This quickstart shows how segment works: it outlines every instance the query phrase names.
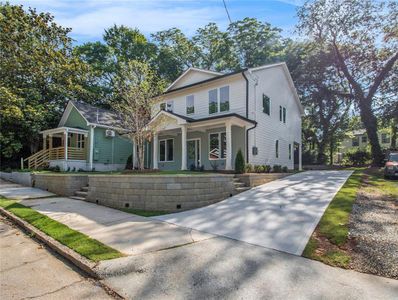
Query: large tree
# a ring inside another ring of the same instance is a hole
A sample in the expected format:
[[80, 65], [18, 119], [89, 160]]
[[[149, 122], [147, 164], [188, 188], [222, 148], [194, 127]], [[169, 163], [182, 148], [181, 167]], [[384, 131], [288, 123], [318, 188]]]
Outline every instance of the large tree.
[[396, 1], [388, 2], [375, 2], [368, 0], [319, 0], [308, 2], [297, 11], [300, 20], [299, 29], [317, 43], [320, 48], [326, 48], [334, 53], [334, 65], [335, 71], [344, 81], [338, 91], [344, 93], [349, 90], [358, 108], [370, 142], [373, 160], [374, 164], [379, 164], [383, 157], [377, 134], [377, 118], [376, 114], [381, 85], [387, 80], [391, 79], [398, 80], [398, 74], [391, 71], [395, 68], [398, 58], [398, 16]]
[[58, 26], [51, 15], [46, 13], [38, 13], [33, 9], [24, 10], [22, 6], [18, 6], [7, 4], [0, 4], [0, 94], [1, 132], [0, 137], [1, 149], [0, 154], [3, 165], [12, 160], [18, 160], [19, 155], [28, 155], [37, 149], [39, 138], [38, 132], [49, 127], [56, 126], [65, 104], [68, 99], [89, 99], [91, 95], [83, 88], [86, 78], [87, 70], [86, 65], [72, 55], [72, 39], [68, 36], [70, 29]]

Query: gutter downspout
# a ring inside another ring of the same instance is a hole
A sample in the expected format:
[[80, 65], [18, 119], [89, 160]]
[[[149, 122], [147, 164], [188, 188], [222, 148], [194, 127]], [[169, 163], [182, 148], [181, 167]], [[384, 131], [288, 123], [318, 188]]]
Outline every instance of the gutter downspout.
[[[242, 75], [244, 78], [246, 82], [246, 117], [248, 120], [249, 116], [249, 83], [248, 79], [245, 74], [243, 70], [242, 73]], [[257, 127], [257, 121], [254, 126], [246, 130], [246, 163], [249, 163], [249, 134], [248, 136], [249, 131]]]

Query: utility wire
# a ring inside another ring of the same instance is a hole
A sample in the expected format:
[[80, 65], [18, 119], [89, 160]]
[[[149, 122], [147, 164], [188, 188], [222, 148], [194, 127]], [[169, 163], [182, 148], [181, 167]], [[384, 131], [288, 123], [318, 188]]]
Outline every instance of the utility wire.
[[226, 5], [225, 0], [223, 0], [224, 7], [228, 17], [230, 23], [232, 23], [232, 21], [229, 13]]

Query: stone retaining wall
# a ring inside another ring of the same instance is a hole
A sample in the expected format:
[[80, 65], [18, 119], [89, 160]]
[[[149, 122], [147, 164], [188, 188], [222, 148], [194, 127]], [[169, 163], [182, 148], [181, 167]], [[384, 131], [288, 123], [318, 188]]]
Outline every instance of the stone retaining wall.
[[20, 184], [26, 186], [32, 186], [32, 174], [29, 172], [9, 172], [11, 173], [4, 172], [0, 172], [0, 177], [5, 180]]
[[172, 175], [168, 176], [146, 175], [88, 175], [89, 187], [87, 200], [98, 204], [116, 208], [131, 208], [135, 209], [167, 211], [171, 212], [196, 208], [206, 206], [227, 198], [234, 192], [233, 181], [233, 175], [215, 174], [209, 175], [198, 175], [186, 176]]
[[70, 196], [74, 195], [74, 192], [79, 190], [83, 187], [88, 185], [88, 175], [84, 175], [54, 174], [33, 174], [33, 186], [56, 194], [62, 196]]
[[245, 183], [246, 186], [253, 187], [261, 185], [269, 182], [275, 180], [291, 175], [291, 173], [249, 173], [247, 174], [237, 174], [236, 177], [240, 179], [241, 182]]

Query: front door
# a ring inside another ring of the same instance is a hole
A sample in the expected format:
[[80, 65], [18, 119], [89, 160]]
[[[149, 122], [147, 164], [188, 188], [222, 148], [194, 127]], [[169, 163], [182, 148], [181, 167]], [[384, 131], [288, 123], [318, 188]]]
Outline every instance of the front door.
[[191, 139], [187, 141], [187, 165], [189, 169], [193, 169], [198, 168], [201, 166], [200, 155], [200, 139]]
[[294, 156], [293, 154], [294, 162], [294, 169], [297, 170], [299, 169], [299, 150], [300, 144], [295, 142], [294, 143]]

